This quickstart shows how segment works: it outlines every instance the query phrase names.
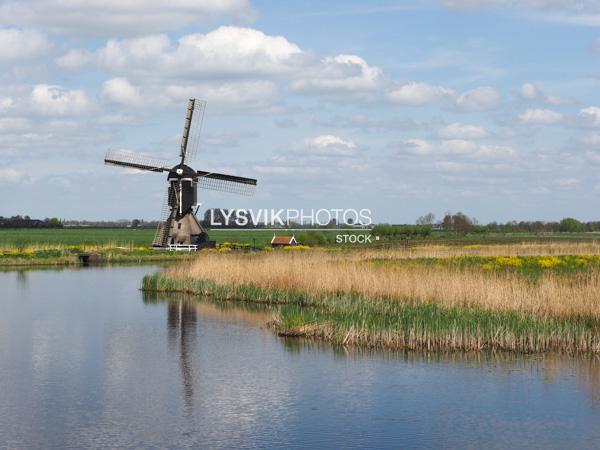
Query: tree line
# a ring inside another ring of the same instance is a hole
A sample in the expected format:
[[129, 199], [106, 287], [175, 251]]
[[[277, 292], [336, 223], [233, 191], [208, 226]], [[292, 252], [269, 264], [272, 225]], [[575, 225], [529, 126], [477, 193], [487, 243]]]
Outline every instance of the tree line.
[[564, 218], [559, 221], [509, 221], [504, 223], [496, 222], [491, 222], [487, 224], [479, 224], [477, 220], [461, 212], [455, 213], [447, 212], [440, 222], [436, 222], [435, 217], [431, 212], [418, 218], [416, 223], [419, 225], [426, 225], [436, 229], [466, 233], [476, 232], [480, 233], [491, 232], [503, 233], [512, 232], [542, 233], [545, 232], [591, 232], [600, 231], [600, 221], [595, 221], [583, 222], [570, 217]]
[[6, 217], [0, 216], [0, 228], [61, 228], [63, 225], [61, 221], [57, 217], [50, 218], [46, 218], [42, 220], [38, 219], [33, 219], [28, 216], [24, 216], [16, 215], [18, 216]]

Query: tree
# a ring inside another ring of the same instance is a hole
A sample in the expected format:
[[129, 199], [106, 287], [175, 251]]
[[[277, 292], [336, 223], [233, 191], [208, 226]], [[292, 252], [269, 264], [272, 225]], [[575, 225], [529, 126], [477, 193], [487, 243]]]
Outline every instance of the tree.
[[140, 220], [138, 219], [133, 219], [131, 223], [131, 227], [134, 228], [135, 228], [139, 227], [140, 223]]
[[51, 218], [47, 218], [43, 221], [46, 222], [47, 226], [51, 228], [61, 228], [63, 225], [59, 219], [55, 217]]
[[583, 226], [581, 222], [573, 218], [565, 218], [560, 221], [559, 226], [559, 232], [579, 232], [583, 231]]
[[473, 220], [464, 214], [459, 212], [453, 216], [453, 222], [454, 230], [466, 234], [470, 232], [473, 228]]
[[429, 212], [429, 213], [419, 217], [416, 222], [417, 225], [431, 225], [433, 224], [435, 220], [435, 216], [433, 213]]
[[456, 231], [466, 234], [473, 230], [473, 224], [475, 220], [470, 218], [466, 215], [461, 212], [455, 213], [457, 214], [448, 213], [443, 217], [442, 225], [445, 230], [449, 230]]

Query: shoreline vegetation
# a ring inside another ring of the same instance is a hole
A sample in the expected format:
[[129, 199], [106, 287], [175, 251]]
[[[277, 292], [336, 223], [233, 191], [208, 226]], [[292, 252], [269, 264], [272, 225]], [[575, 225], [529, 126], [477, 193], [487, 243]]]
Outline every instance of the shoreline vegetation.
[[504, 248], [428, 248], [413, 252], [398, 250], [271, 252], [246, 254], [207, 252], [143, 279], [142, 290], [149, 292], [180, 292], [211, 297], [217, 300], [234, 300], [277, 305], [271, 326], [280, 335], [322, 339], [338, 344], [409, 350], [494, 350], [524, 352], [600, 353], [600, 249], [596, 243], [575, 244], [555, 244], [508, 246]]
[[79, 266], [83, 264], [79, 257], [83, 254], [90, 254], [97, 255], [101, 264], [158, 262], [171, 261], [182, 261], [193, 257], [189, 253], [177, 252], [156, 251], [149, 247], [126, 246], [110, 244], [102, 245], [30, 245], [18, 248], [0, 248], [0, 267], [47, 266]]

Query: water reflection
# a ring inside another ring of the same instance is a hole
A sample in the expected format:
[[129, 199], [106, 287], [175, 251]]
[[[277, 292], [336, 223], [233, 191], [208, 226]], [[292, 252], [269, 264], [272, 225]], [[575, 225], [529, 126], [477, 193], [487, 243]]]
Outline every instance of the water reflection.
[[163, 303], [166, 305], [167, 333], [170, 351], [178, 355], [184, 400], [187, 408], [192, 411], [194, 403], [194, 383], [200, 383], [199, 378], [194, 372], [195, 363], [193, 360], [197, 345], [200, 338], [198, 332], [199, 316], [213, 320], [264, 327], [272, 319], [273, 313], [269, 308], [261, 305], [243, 304], [236, 304], [229, 302], [216, 302], [206, 299], [198, 300], [198, 297], [180, 293], [167, 294], [142, 291], [142, 296], [144, 303], [149, 304]]
[[298, 354], [311, 353], [331, 352], [335, 358], [342, 359], [362, 360], [374, 358], [395, 361], [401, 361], [408, 364], [437, 364], [448, 366], [465, 367], [471, 369], [493, 371], [507, 379], [514, 373], [524, 373], [542, 379], [544, 383], [549, 384], [563, 381], [569, 378], [575, 378], [578, 384], [587, 394], [590, 400], [600, 407], [600, 355], [571, 355], [555, 353], [535, 354], [517, 354], [509, 352], [434, 352], [403, 350], [377, 349], [352, 346], [334, 345], [309, 339], [297, 338], [283, 338], [281, 342], [284, 349], [289, 352]]
[[193, 408], [194, 383], [192, 366], [190, 359], [196, 339], [197, 313], [194, 303], [181, 301], [171, 301], [167, 303], [167, 321], [169, 345], [172, 351], [178, 352], [184, 396], [187, 408]]
[[[552, 353], [535, 355], [504, 352], [431, 352], [369, 348], [352, 346], [332, 345], [325, 342], [293, 337], [282, 337], [278, 339], [282, 348], [288, 353], [297, 355], [330, 353], [337, 360], [363, 360], [374, 359], [400, 361], [407, 364], [426, 364], [451, 365], [477, 370], [495, 371], [507, 380], [515, 373], [519, 373], [541, 378], [546, 385], [562, 381], [568, 378], [575, 378], [578, 384], [588, 395], [594, 404], [600, 405], [600, 356], [572, 355]], [[164, 302], [167, 306], [169, 337], [172, 348], [179, 352], [184, 391], [190, 404], [193, 393], [192, 375], [189, 360], [190, 348], [196, 338], [196, 327], [199, 316], [230, 323], [240, 323], [266, 328], [273, 318], [276, 307], [248, 303], [222, 302], [202, 297], [179, 293], [169, 294], [144, 293], [144, 301], [148, 303]]]

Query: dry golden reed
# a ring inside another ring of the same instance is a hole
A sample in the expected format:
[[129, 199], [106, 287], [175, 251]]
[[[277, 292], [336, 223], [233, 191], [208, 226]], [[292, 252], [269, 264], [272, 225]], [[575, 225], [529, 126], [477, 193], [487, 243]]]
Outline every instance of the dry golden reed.
[[371, 259], [375, 258], [392, 259], [431, 258], [442, 258], [468, 256], [532, 256], [587, 255], [600, 255], [600, 241], [590, 241], [588, 242], [549, 242], [545, 243], [531, 242], [525, 242], [517, 244], [475, 245], [453, 246], [439, 245], [420, 246], [409, 248], [365, 248], [354, 253], [355, 259]]
[[264, 289], [305, 292], [317, 295], [325, 293], [346, 294], [356, 294], [375, 300], [381, 299], [398, 300], [414, 304], [424, 304], [435, 303], [444, 307], [469, 307], [495, 311], [516, 311], [556, 317], [590, 316], [600, 318], [600, 272], [594, 270], [568, 278], [552, 273], [545, 274], [534, 282], [516, 273], [492, 272], [426, 265], [405, 267], [397, 265], [393, 268], [373, 265], [357, 260], [355, 252], [339, 253], [315, 251], [291, 254], [282, 252], [252, 254], [229, 254], [201, 253], [190, 263], [182, 264], [167, 270], [166, 276], [175, 279], [195, 279], [210, 280], [220, 285], [244, 285]]

